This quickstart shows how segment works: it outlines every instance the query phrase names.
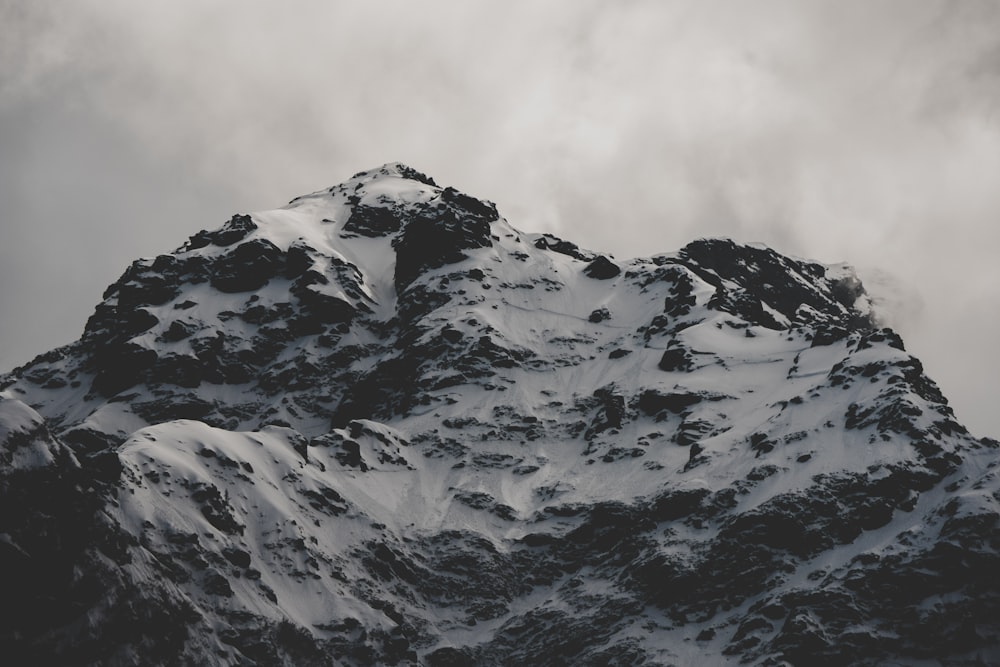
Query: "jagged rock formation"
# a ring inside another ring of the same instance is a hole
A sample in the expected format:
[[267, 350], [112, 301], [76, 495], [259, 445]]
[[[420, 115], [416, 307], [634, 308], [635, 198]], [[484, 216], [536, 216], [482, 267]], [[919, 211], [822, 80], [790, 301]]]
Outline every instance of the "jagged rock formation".
[[621, 262], [552, 236], [518, 232], [485, 203], [395, 163], [267, 212], [236, 216], [219, 230], [197, 233], [173, 253], [136, 261], [105, 293], [79, 340], [0, 377], [0, 571], [6, 595], [0, 605], [0, 651], [16, 664], [581, 665], [988, 663], [1000, 660], [1000, 488], [997, 441], [971, 437], [894, 332], [879, 328], [859, 279], [846, 266], [823, 266], [725, 240], [698, 240], [675, 253]]

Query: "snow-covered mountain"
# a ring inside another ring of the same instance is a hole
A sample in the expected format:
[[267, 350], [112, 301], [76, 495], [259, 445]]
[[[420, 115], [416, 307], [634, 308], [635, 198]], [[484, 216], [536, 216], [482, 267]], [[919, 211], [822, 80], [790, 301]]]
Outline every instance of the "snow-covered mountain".
[[0, 377], [0, 652], [6, 664], [431, 665], [765, 665], [983, 664], [1000, 662], [1000, 442], [970, 436], [894, 331], [880, 328], [860, 281], [847, 266], [825, 266], [726, 240], [696, 240], [677, 252], [622, 262], [549, 235], [518, 232], [489, 203], [445, 187], [407, 166], [390, 164], [267, 212], [235, 216], [219, 230], [198, 233], [172, 253], [136, 261], [105, 293], [79, 340]]

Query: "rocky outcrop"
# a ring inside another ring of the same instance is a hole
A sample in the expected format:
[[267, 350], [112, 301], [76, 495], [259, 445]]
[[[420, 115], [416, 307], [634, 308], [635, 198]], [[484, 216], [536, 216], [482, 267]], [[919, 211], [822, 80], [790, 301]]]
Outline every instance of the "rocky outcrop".
[[461, 261], [467, 257], [464, 251], [492, 246], [490, 223], [499, 218], [496, 209], [491, 203], [479, 201], [448, 187], [441, 191], [438, 199], [430, 203], [411, 220], [394, 243], [396, 253], [395, 284], [397, 292], [401, 293], [423, 270], [438, 268]]

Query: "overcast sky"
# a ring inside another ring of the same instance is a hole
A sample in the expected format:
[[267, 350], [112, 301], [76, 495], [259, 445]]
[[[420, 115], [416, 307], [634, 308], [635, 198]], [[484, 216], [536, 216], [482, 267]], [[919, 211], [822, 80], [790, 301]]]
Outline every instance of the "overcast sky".
[[250, 1], [0, 0], [0, 371], [77, 337], [104, 290], [134, 258], [170, 251], [196, 230], [218, 226], [234, 213], [273, 208], [384, 162], [401, 160], [450, 185], [495, 202], [511, 224], [525, 231], [548, 231], [621, 258], [672, 251], [699, 236], [728, 236], [822, 262], [851, 262], [883, 303], [883, 311], [976, 434], [1000, 437], [1000, 261], [1000, 3], [991, 0], [667, 1], [254, 2]]

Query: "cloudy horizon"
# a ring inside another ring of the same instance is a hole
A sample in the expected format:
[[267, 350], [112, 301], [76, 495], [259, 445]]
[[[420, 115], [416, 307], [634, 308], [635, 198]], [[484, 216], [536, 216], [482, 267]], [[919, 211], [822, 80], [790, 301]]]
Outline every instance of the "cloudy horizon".
[[850, 262], [880, 302], [881, 311], [948, 396], [959, 418], [978, 435], [1000, 436], [1000, 416], [993, 407], [1000, 384], [1000, 354], [995, 349], [1000, 313], [1000, 98], [1000, 4], [986, 0], [691, 2], [371, 2], [168, 2], [0, 0], [0, 373], [77, 337], [104, 290], [135, 258], [170, 251], [199, 229], [217, 227], [234, 213], [269, 209], [384, 162], [401, 161], [471, 194], [494, 201], [511, 224], [524, 231], [546, 231], [623, 258], [674, 251], [697, 237], [725, 236], [827, 263]]

